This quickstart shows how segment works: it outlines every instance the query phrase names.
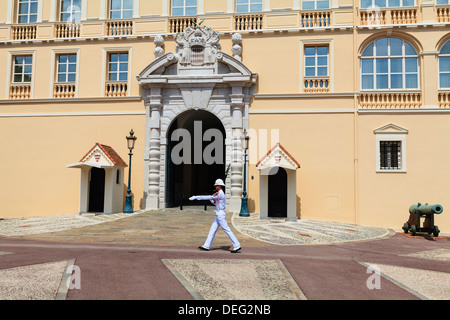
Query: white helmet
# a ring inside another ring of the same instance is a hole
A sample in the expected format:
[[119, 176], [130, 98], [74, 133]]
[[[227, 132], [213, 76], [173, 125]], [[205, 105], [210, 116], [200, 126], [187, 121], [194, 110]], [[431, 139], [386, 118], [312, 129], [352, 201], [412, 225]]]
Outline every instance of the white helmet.
[[222, 179], [217, 179], [215, 182], [214, 186], [218, 186], [217, 185], [221, 186], [225, 186], [225, 185]]

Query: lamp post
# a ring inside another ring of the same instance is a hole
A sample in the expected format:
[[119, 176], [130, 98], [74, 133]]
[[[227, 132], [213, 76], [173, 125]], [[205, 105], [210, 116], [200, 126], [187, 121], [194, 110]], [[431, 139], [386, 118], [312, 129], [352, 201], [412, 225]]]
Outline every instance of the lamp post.
[[135, 142], [137, 138], [137, 137], [134, 136], [134, 132], [132, 128], [129, 134], [131, 135], [126, 137], [127, 141], [128, 149], [130, 150], [129, 155], [129, 167], [128, 186], [125, 205], [125, 207], [123, 213], [133, 213], [132, 199], [131, 190], [131, 163], [132, 155], [133, 155], [132, 151], [134, 148]]
[[244, 166], [243, 177], [244, 175], [243, 184], [243, 192], [241, 200], [241, 209], [239, 215], [240, 216], [245, 217], [249, 217], [250, 215], [248, 209], [248, 202], [246, 186], [247, 185], [246, 180], [247, 176], [246, 171], [247, 157], [247, 153], [249, 146], [249, 140], [250, 138], [245, 129], [244, 131], [244, 135], [242, 139], [244, 152]]

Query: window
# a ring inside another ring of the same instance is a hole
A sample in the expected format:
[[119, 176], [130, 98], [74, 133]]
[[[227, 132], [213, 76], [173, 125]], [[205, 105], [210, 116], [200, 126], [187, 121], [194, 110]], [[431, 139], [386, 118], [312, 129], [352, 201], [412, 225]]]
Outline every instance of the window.
[[392, 37], [390, 38], [381, 38], [370, 43], [363, 52], [361, 58], [361, 84], [362, 90], [416, 89], [418, 89], [418, 59], [416, 51], [407, 41], [397, 38]]
[[61, 0], [60, 7], [61, 16], [60, 17], [60, 21], [69, 22], [80, 21], [81, 15], [81, 0]]
[[436, 4], [439, 5], [446, 5], [450, 4], [450, 1], [448, 0], [436, 0]]
[[302, 3], [302, 9], [304, 10], [323, 9], [329, 9], [329, 0], [303, 0]]
[[445, 44], [442, 48], [439, 53], [439, 87], [442, 89], [449, 89], [450, 87], [450, 40], [445, 43]]
[[33, 23], [37, 21], [38, 1], [39, 0], [19, 0], [18, 3], [18, 23]]
[[133, 0], [110, 0], [110, 19], [131, 19], [133, 16]]
[[305, 77], [321, 77], [328, 76], [328, 46], [310, 46], [312, 47], [307, 46], [304, 51], [305, 63]]
[[31, 83], [32, 75], [32, 58], [31, 54], [26, 56], [14, 56], [13, 59], [13, 83]]
[[262, 10], [262, 0], [236, 0], [236, 12], [239, 13], [257, 12], [261, 12]]
[[380, 170], [392, 170], [401, 169], [401, 141], [380, 141]]
[[392, 7], [404, 7], [415, 6], [415, 0], [361, 0], [361, 8], [377, 7], [381, 8]]
[[57, 82], [60, 83], [75, 82], [76, 80], [77, 59], [77, 55], [75, 54], [61, 54], [58, 56], [57, 63]]
[[128, 81], [128, 61], [129, 57], [128, 53], [109, 53], [108, 70], [108, 81]]
[[406, 136], [409, 131], [394, 124], [389, 124], [373, 131], [376, 136], [376, 172], [406, 172]]
[[197, 13], [197, 0], [172, 0], [172, 16], [196, 15]]

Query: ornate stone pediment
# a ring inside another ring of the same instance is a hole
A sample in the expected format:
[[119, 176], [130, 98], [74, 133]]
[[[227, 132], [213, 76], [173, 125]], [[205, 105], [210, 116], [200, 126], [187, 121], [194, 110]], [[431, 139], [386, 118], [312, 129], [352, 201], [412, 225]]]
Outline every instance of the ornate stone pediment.
[[[175, 37], [176, 45], [176, 52], [164, 53], [162, 47], [164, 42], [161, 36], [155, 37], [155, 43], [157, 47], [155, 50], [156, 59], [145, 68], [137, 77], [139, 84], [151, 83], [149, 84], [176, 82], [172, 79], [177, 76], [190, 76], [194, 77], [191, 82], [195, 82], [195, 76], [210, 76], [223, 78], [233, 74], [234, 78], [229, 81], [241, 81], [255, 83], [258, 75], [253, 73], [238, 59], [226, 53], [221, 51], [220, 38], [218, 34], [208, 26], [193, 28], [189, 27], [182, 33], [178, 33]], [[212, 83], [223, 82], [215, 80], [210, 82]], [[200, 82], [205, 83], [202, 79]], [[242, 76], [239, 78], [234, 76]]]
[[[146, 165], [145, 178], [148, 183], [144, 195], [146, 209], [160, 208], [165, 206], [167, 185], [166, 168], [168, 156], [166, 147], [171, 123], [184, 112], [190, 110], [205, 110], [215, 115], [222, 123], [226, 133], [225, 140], [227, 159], [239, 159], [243, 156], [237, 133], [248, 127], [248, 112], [256, 87], [257, 74], [253, 73], [242, 63], [238, 46], [242, 39], [237, 35], [231, 40], [235, 45], [232, 50], [233, 56], [221, 51], [219, 34], [208, 27], [197, 26], [193, 28], [186, 28], [185, 32], [176, 35], [175, 40], [177, 44], [175, 52], [164, 53], [164, 39], [160, 36], [155, 37], [154, 42], [156, 47], [153, 52], [156, 57], [137, 77], [141, 95], [147, 108], [146, 117], [148, 129], [146, 135], [144, 158]], [[242, 193], [242, 161], [226, 160], [231, 172], [226, 180], [230, 211], [239, 211]]]
[[179, 63], [183, 66], [202, 66], [216, 63], [217, 54], [220, 50], [220, 39], [218, 34], [208, 26], [203, 28], [197, 27], [195, 28], [187, 27], [184, 33], [178, 33], [175, 37], [175, 42], [177, 43], [176, 52], [179, 58]]

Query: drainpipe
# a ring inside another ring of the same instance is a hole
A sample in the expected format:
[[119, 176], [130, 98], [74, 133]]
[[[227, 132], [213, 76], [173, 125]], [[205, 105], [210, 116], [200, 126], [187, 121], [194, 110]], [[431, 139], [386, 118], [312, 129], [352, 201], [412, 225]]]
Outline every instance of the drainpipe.
[[353, 49], [354, 71], [354, 77], [353, 82], [354, 86], [353, 90], [354, 94], [354, 213], [355, 211], [354, 223], [358, 225], [358, 90], [357, 85], [358, 73], [357, 71], [359, 66], [358, 63], [357, 33], [357, 25], [358, 21], [356, 8], [358, 0], [353, 0]]

